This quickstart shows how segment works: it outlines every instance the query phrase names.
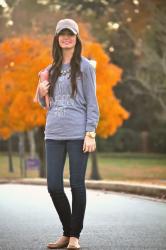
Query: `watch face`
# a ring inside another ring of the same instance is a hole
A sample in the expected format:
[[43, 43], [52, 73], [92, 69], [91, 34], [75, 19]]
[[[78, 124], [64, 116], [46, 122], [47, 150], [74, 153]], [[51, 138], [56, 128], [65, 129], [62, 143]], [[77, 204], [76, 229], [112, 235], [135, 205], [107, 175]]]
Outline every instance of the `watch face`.
[[91, 138], [95, 138], [96, 134], [95, 132], [91, 131], [92, 132], [87, 132], [87, 136], [88, 134]]
[[95, 137], [95, 133], [93, 132], [91, 132], [90, 135], [94, 138]]

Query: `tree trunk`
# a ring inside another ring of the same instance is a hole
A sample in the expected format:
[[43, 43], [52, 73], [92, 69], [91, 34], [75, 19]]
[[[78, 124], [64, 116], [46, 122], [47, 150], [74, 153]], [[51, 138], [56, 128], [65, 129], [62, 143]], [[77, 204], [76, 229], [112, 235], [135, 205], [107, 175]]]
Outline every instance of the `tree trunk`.
[[148, 153], [149, 151], [148, 139], [149, 133], [148, 131], [142, 131], [141, 134], [141, 138], [142, 144], [141, 142], [142, 148], [141, 152], [142, 151], [144, 153]]
[[14, 172], [13, 164], [12, 157], [12, 136], [8, 139], [7, 143], [8, 141], [8, 154], [9, 166], [8, 164], [9, 168], [9, 172], [12, 173]]
[[24, 177], [22, 178], [26, 177], [26, 173], [25, 162], [25, 136], [23, 131], [22, 133], [20, 133], [18, 134], [19, 138], [19, 149], [20, 163], [20, 167], [21, 177]]
[[31, 129], [33, 130], [27, 131], [27, 135], [29, 144], [29, 153], [31, 158], [34, 158], [36, 155], [36, 150], [35, 135], [35, 129]]
[[101, 179], [101, 177], [99, 173], [98, 166], [97, 158], [97, 154], [96, 149], [95, 151], [90, 153], [91, 155], [92, 162], [91, 160], [92, 164], [92, 166], [91, 170], [90, 179], [99, 180]]
[[37, 148], [37, 152], [39, 156], [40, 160], [40, 164], [39, 177], [44, 178], [46, 178], [46, 170], [45, 155], [45, 151], [44, 136], [44, 127], [40, 127], [38, 128], [37, 137], [37, 142], [36, 146]]

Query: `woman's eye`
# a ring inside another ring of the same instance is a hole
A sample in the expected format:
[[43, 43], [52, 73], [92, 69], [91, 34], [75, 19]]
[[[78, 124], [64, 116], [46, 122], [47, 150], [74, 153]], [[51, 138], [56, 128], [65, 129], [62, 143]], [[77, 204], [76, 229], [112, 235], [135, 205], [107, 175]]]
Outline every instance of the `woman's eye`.
[[67, 35], [68, 36], [74, 36], [75, 34], [71, 32], [69, 33], [62, 33], [59, 35], [63, 36]]

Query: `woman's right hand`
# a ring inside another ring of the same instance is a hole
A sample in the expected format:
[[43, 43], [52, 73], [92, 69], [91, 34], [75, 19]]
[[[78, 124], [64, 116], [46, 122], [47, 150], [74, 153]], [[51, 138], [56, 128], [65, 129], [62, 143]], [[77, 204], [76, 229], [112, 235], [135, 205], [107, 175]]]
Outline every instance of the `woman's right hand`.
[[48, 93], [48, 91], [50, 84], [47, 80], [45, 80], [39, 83], [39, 93], [41, 97], [43, 97], [47, 95]]

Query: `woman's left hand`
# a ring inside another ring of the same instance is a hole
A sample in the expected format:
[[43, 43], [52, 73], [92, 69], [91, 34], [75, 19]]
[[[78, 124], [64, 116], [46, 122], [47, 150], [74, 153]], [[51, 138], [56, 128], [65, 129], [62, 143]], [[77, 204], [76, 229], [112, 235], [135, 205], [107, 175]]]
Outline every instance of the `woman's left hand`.
[[95, 151], [96, 147], [96, 143], [95, 138], [90, 138], [90, 137], [86, 135], [84, 139], [83, 150], [84, 154], [86, 152], [91, 152]]

